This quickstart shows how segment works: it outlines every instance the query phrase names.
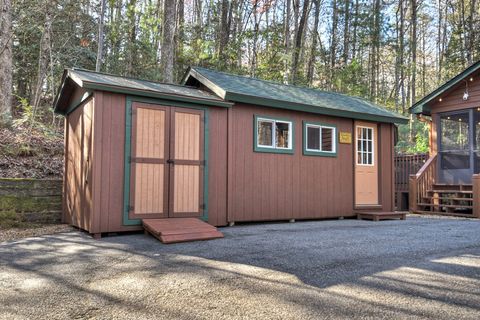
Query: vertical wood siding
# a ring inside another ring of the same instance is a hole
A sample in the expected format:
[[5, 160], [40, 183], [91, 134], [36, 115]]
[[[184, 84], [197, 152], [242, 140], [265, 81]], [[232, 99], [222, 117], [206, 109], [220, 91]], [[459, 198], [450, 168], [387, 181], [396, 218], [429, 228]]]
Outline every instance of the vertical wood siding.
[[94, 233], [101, 232], [114, 232], [134, 230], [140, 230], [141, 226], [123, 226], [123, 208], [124, 164], [125, 126], [125, 116], [126, 100], [124, 95], [98, 91], [94, 95], [95, 101], [94, 120], [94, 204], [95, 224], [92, 229]]
[[92, 221], [92, 201], [91, 174], [91, 166], [92, 148], [91, 144], [92, 138], [92, 123], [93, 99], [90, 99], [67, 116], [66, 126], [66, 149], [65, 164], [64, 217], [65, 222], [86, 230], [90, 230]]
[[[231, 134], [233, 135], [230, 146], [232, 151], [229, 190], [229, 221], [256, 221], [267, 220], [324, 218], [354, 215], [354, 161], [353, 120], [248, 105], [238, 104], [232, 110]], [[294, 155], [253, 152], [253, 123], [255, 115], [269, 116], [288, 119], [294, 122]], [[338, 132], [350, 132], [352, 136], [352, 144], [338, 144], [337, 157], [304, 156], [302, 146], [303, 121], [319, 122], [336, 124]], [[393, 126], [389, 124], [380, 124], [379, 129], [380, 186], [382, 207], [378, 209], [391, 211], [393, 207]]]
[[[480, 73], [478, 72], [470, 77], [474, 79], [472, 82], [469, 80], [470, 76], [466, 79], [468, 83], [469, 100], [465, 101], [463, 100], [463, 96], [466, 89], [466, 85], [465, 81], [460, 81], [459, 83], [446, 93], [430, 103], [431, 109], [432, 114], [442, 112], [452, 111], [457, 110], [469, 108], [475, 108], [480, 107]], [[438, 101], [441, 97], [442, 101]]]

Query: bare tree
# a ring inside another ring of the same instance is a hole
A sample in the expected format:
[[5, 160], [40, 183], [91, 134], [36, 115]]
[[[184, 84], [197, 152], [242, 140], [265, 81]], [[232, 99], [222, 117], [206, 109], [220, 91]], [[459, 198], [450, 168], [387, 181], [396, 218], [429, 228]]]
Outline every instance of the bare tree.
[[162, 42], [161, 51], [161, 61], [160, 65], [163, 81], [171, 83], [175, 80], [173, 78], [174, 72], [174, 52], [175, 48], [174, 44], [175, 26], [176, 0], [165, 0], [164, 3], [163, 30]]
[[48, 3], [45, 3], [45, 18], [39, 48], [39, 52], [37, 73], [37, 77], [36, 82], [33, 88], [30, 104], [34, 107], [34, 112], [39, 106], [42, 95], [42, 91], [45, 79], [47, 75], [50, 59], [49, 55], [50, 51], [51, 41], [51, 31], [53, 19], [53, 15], [52, 8]]
[[12, 40], [13, 36], [12, 23], [12, 4], [11, 0], [0, 0], [0, 79], [0, 124], [10, 122], [12, 111], [12, 74], [13, 70], [12, 53]]
[[302, 14], [296, 30], [294, 41], [294, 46], [292, 60], [292, 65], [291, 74], [292, 82], [295, 83], [298, 75], [298, 68], [300, 52], [302, 49], [302, 44], [304, 36], [309, 8], [310, 2], [309, 0], [305, 0], [303, 5]]
[[311, 37], [312, 37], [311, 49], [307, 70], [307, 80], [310, 87], [313, 83], [314, 66], [315, 62], [317, 46], [318, 36], [319, 17], [320, 13], [320, 0], [314, 0], [313, 3], [315, 4], [314, 19], [314, 23]]
[[97, 50], [96, 65], [95, 69], [97, 72], [101, 70], [102, 64], [103, 55], [104, 37], [104, 21], [106, 5], [106, 0], [101, 0], [101, 4], [99, 20], [98, 27], [98, 37]]

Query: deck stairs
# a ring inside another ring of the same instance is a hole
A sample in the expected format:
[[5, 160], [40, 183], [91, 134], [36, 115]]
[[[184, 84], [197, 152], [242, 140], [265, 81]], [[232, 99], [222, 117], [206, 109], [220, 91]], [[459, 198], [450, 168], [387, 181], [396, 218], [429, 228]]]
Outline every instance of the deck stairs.
[[457, 184], [433, 184], [431, 189], [427, 190], [427, 194], [422, 198], [418, 204], [418, 210], [416, 213], [467, 217], [473, 217], [473, 194], [472, 185], [465, 184], [461, 185]]
[[223, 238], [223, 234], [215, 227], [197, 218], [164, 218], [162, 219], [143, 219], [143, 225], [145, 232], [152, 235], [163, 243], [173, 243], [214, 239], [219, 238]]

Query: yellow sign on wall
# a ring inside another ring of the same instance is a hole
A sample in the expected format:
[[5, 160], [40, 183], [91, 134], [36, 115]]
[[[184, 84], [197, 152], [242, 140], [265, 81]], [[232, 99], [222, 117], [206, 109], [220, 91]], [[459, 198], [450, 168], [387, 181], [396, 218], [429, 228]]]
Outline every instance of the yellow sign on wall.
[[339, 142], [345, 144], [351, 144], [352, 142], [352, 134], [349, 132], [340, 132], [339, 135]]

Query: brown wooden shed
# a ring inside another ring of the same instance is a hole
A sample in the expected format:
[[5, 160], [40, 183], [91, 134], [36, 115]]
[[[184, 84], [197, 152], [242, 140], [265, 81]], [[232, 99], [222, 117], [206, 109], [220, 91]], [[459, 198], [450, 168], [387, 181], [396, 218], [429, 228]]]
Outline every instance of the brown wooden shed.
[[360, 210], [392, 211], [394, 207], [394, 176], [393, 159], [395, 123], [405, 123], [408, 119], [388, 111], [365, 100], [336, 93], [281, 84], [199, 68], [189, 68], [180, 86], [122, 77], [78, 69], [65, 70], [60, 91], [55, 103], [55, 111], [65, 115], [65, 150], [64, 221], [94, 234], [134, 230], [140, 230], [142, 219], [198, 217], [215, 226], [223, 226], [233, 222], [331, 218], [353, 216]]

